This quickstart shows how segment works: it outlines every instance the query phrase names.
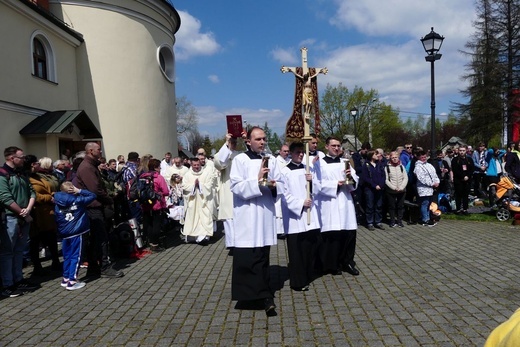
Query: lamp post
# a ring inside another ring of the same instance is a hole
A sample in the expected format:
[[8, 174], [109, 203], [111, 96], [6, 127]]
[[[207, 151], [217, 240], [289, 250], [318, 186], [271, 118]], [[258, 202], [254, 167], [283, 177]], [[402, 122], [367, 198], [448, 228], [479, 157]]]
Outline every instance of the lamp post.
[[355, 107], [350, 110], [350, 115], [352, 116], [354, 123], [354, 132], [355, 140], [354, 145], [354, 149], [357, 153], [357, 135], [356, 118], [358, 110], [356, 107]]
[[368, 141], [371, 145], [373, 144], [372, 139], [372, 113], [371, 115], [372, 108], [372, 104], [376, 102], [377, 100], [378, 99], [374, 98], [367, 104], [361, 104], [362, 109], [361, 116], [364, 116], [366, 112], [367, 113], [368, 121]]
[[424, 49], [427, 54], [425, 58], [426, 61], [431, 63], [431, 150], [432, 155], [435, 149], [435, 94], [434, 71], [434, 62], [440, 59], [442, 55], [438, 53], [443, 43], [444, 37], [435, 32], [432, 26], [431, 32], [426, 35], [421, 39]]

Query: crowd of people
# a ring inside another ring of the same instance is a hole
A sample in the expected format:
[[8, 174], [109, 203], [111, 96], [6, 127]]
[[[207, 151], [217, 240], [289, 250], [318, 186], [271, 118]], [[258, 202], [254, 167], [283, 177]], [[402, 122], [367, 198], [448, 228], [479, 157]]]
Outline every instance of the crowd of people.
[[[487, 200], [490, 207], [496, 208], [496, 186], [502, 176], [507, 176], [516, 181], [520, 179], [520, 152], [517, 151], [515, 143], [508, 144], [507, 149], [489, 148], [482, 142], [475, 149], [468, 145], [458, 145], [431, 153], [409, 143], [390, 152], [386, 152], [381, 149], [371, 149], [370, 143], [364, 143], [359, 151], [345, 154], [351, 158], [360, 177], [360, 187], [356, 190], [355, 195], [360, 225], [364, 223], [369, 230], [385, 229], [384, 220], [391, 227], [404, 227], [403, 216], [407, 212], [410, 224], [417, 224], [428, 226], [435, 226], [439, 219], [440, 213], [451, 212], [461, 215], [469, 215], [470, 198]], [[414, 205], [418, 207], [418, 214], [413, 211]]]
[[[491, 205], [495, 203], [492, 187], [505, 174], [520, 179], [520, 154], [513, 143], [505, 150], [490, 148], [481, 143], [476, 150], [464, 145], [432, 154], [408, 144], [388, 153], [364, 143], [358, 152], [345, 151], [339, 139], [331, 136], [324, 141], [325, 152], [317, 151], [318, 137], [308, 138], [309, 156], [305, 155], [305, 144], [298, 142], [282, 145], [277, 156], [266, 154], [266, 134], [260, 127], [252, 127], [243, 137], [247, 151], [237, 151], [238, 139], [228, 134], [225, 142], [213, 158], [208, 158], [204, 149], [198, 149], [193, 158], [173, 157], [168, 151], [162, 160], [132, 152], [108, 160], [102, 156], [100, 144], [91, 142], [71, 159], [68, 152], [54, 162], [48, 157], [37, 158], [14, 146], [4, 149], [5, 164], [0, 169], [0, 203], [3, 221], [0, 236], [0, 273], [3, 297], [16, 297], [39, 286], [23, 278], [23, 262], [32, 262], [34, 276], [45, 276], [51, 271], [62, 273], [61, 285], [68, 290], [82, 289], [86, 284], [77, 278], [79, 267], [87, 267], [87, 276], [118, 278], [125, 274], [115, 267], [110, 232], [119, 225], [133, 220], [142, 227], [142, 243], [135, 247], [148, 247], [151, 253], [165, 251], [160, 236], [166, 219], [177, 221], [184, 242], [207, 245], [216, 231], [217, 220], [223, 222], [226, 246], [233, 257], [232, 280], [232, 299], [238, 301], [237, 307], [262, 306], [268, 315], [275, 315], [274, 293], [269, 284], [269, 248], [285, 237], [289, 259], [289, 284], [294, 291], [307, 291], [312, 281], [322, 275], [360, 274], [355, 261], [357, 226], [362, 223], [370, 230], [404, 226], [405, 201], [418, 207], [417, 220], [423, 226], [434, 226], [438, 219], [431, 202], [439, 203], [440, 195], [455, 197], [456, 213], [467, 214], [470, 194], [488, 196]], [[43, 269], [40, 254], [42, 249], [47, 250], [51, 260], [51, 269]], [[63, 262], [61, 261], [57, 242], [61, 242]]]

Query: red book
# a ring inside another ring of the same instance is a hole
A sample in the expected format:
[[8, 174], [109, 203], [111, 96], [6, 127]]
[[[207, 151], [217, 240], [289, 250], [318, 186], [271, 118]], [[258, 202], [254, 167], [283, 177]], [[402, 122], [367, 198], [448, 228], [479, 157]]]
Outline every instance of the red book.
[[227, 126], [227, 132], [233, 136], [238, 138], [242, 136], [243, 129], [242, 122], [242, 116], [240, 115], [228, 115], [226, 116]]

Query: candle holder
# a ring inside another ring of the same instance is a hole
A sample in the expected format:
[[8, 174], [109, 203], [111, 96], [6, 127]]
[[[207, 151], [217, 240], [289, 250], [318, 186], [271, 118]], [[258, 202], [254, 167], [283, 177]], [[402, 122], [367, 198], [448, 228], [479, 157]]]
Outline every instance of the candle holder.
[[[266, 187], [272, 186], [272, 184], [268, 179], [268, 172], [264, 173], [263, 178], [259, 183], [262, 186], [268, 186]], [[268, 168], [268, 167], [270, 156], [267, 154], [262, 157], [262, 164], [261, 164], [263, 168]]]
[[[345, 185], [346, 184], [347, 184], [355, 186], [356, 183], [351, 174], [349, 172], [348, 174], [346, 173]], [[350, 163], [350, 159], [346, 159], [344, 163], [345, 163], [345, 170], [350, 170], [351, 166]]]

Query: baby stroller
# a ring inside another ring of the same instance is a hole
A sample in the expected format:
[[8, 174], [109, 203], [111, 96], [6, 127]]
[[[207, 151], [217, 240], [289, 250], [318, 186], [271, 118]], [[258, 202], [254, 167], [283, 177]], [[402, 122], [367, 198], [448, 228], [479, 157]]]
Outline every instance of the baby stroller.
[[510, 176], [505, 175], [501, 177], [498, 183], [494, 184], [495, 183], [490, 184], [488, 189], [493, 193], [497, 200], [496, 204], [498, 207], [496, 214], [497, 219], [500, 221], [506, 221], [520, 211], [520, 187]]
[[170, 194], [166, 200], [168, 210], [167, 213], [167, 223], [170, 224], [170, 228], [178, 231], [182, 231], [182, 226], [184, 223], [185, 208], [184, 205], [184, 198], [182, 193], [182, 189], [180, 184], [170, 187]]

